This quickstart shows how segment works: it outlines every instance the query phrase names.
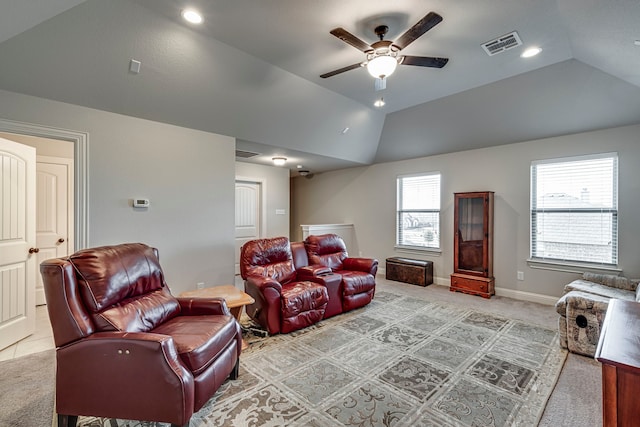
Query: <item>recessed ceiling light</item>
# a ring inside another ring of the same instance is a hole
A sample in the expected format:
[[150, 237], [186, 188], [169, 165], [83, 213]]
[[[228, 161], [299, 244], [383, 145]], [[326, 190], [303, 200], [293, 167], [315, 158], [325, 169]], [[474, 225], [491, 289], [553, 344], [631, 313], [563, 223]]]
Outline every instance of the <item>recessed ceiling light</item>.
[[539, 54], [542, 50], [541, 48], [537, 47], [533, 47], [524, 51], [521, 55], [522, 58], [527, 58], [535, 56]]
[[640, 46], [640, 40], [634, 40], [634, 42], [633, 42], [635, 46]]
[[376, 100], [373, 104], [375, 107], [380, 108], [384, 106], [385, 104], [383, 98], [379, 98], [381, 99]]
[[187, 21], [193, 24], [199, 24], [203, 22], [203, 18], [201, 14], [197, 11], [193, 9], [186, 9], [182, 11], [182, 17]]

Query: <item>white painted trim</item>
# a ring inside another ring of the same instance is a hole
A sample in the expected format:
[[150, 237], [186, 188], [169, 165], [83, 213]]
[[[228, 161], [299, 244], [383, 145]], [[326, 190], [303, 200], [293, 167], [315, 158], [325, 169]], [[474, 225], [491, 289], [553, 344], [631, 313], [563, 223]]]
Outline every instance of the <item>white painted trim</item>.
[[89, 236], [88, 231], [89, 199], [89, 172], [88, 168], [89, 150], [89, 137], [88, 133], [57, 128], [36, 124], [13, 121], [0, 118], [0, 132], [28, 135], [38, 137], [68, 141], [74, 143], [74, 196], [75, 200], [74, 207], [75, 227], [74, 225], [75, 247], [69, 250], [78, 250], [88, 247]]
[[[445, 278], [433, 276], [433, 285], [441, 286], [450, 287], [450, 278]], [[378, 271], [378, 275], [384, 276], [385, 280], [386, 278], [386, 267], [380, 267], [380, 263], [379, 266]]]
[[495, 287], [496, 296], [512, 298], [514, 299], [532, 302], [553, 306], [554, 306], [560, 297], [557, 297], [534, 293], [503, 288]]
[[[559, 298], [557, 297], [534, 293], [503, 288], [496, 287], [495, 290], [496, 296], [504, 297], [547, 305], [554, 306]], [[450, 277], [442, 278], [444, 277], [434, 277], [433, 285], [439, 286], [450, 287]], [[386, 279], [386, 269], [379, 267], [378, 274], [383, 275]]]
[[588, 271], [607, 274], [620, 275], [623, 270], [615, 266], [611, 266], [586, 263], [574, 263], [562, 261], [555, 261], [530, 258], [526, 260], [529, 267], [537, 269], [556, 271], [575, 273], [579, 273], [581, 274]]
[[318, 232], [327, 231], [333, 231], [336, 229], [342, 229], [351, 230], [354, 228], [354, 224], [344, 223], [339, 224], [321, 224], [299, 225], [302, 229], [303, 233], [311, 233], [311, 229]]

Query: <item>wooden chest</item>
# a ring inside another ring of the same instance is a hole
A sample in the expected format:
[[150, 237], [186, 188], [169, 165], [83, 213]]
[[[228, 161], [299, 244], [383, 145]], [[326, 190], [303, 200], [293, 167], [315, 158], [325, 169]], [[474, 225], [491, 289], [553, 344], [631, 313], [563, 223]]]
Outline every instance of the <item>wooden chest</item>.
[[422, 286], [426, 286], [433, 283], [433, 262], [429, 261], [412, 259], [398, 257], [386, 258], [386, 279], [390, 280], [403, 282]]
[[485, 298], [489, 298], [493, 295], [495, 295], [495, 279], [492, 277], [483, 277], [468, 275], [457, 273], [453, 273], [451, 276], [451, 280], [450, 291], [455, 291], [475, 295], [481, 296]]

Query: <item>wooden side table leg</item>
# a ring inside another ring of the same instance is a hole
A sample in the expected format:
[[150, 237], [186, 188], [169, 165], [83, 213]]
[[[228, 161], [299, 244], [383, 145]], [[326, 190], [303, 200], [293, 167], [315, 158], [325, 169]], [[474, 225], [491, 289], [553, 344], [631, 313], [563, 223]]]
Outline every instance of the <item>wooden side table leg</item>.
[[[243, 310], [244, 306], [240, 306], [231, 308], [230, 309], [231, 314], [235, 317], [238, 322], [240, 322], [241, 315]], [[242, 350], [248, 349], [249, 345], [249, 344], [243, 337], [242, 342]]]

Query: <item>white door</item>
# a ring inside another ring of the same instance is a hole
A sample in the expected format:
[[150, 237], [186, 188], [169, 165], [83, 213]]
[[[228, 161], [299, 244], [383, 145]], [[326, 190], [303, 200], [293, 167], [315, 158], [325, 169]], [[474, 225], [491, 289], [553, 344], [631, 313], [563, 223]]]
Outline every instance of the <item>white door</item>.
[[237, 180], [235, 186], [235, 233], [236, 241], [235, 272], [239, 275], [239, 261], [240, 249], [244, 243], [250, 240], [261, 238], [261, 200], [262, 186], [260, 182], [246, 181]]
[[0, 138], [0, 292], [0, 350], [32, 334], [35, 330], [35, 285], [36, 255], [29, 252], [36, 247], [35, 226], [35, 207], [36, 195], [35, 190], [36, 152], [35, 148]]
[[73, 161], [69, 159], [43, 156], [37, 156], [36, 179], [36, 205], [37, 209], [36, 218], [36, 244], [39, 251], [36, 257], [37, 261], [36, 272], [36, 305], [46, 304], [41, 274], [39, 274], [38, 267], [43, 260], [66, 256], [73, 250], [72, 240], [73, 224], [72, 212], [73, 190], [72, 186], [73, 180]]

